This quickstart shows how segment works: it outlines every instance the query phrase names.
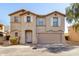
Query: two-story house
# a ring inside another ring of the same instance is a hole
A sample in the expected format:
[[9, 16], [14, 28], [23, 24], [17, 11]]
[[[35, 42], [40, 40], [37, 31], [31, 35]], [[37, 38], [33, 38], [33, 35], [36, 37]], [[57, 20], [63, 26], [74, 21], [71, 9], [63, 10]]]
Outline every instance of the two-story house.
[[10, 24], [11, 36], [19, 36], [20, 38], [20, 43], [23, 44], [29, 44], [27, 43], [34, 44], [64, 44], [65, 43], [64, 34], [64, 29], [65, 15], [64, 14], [57, 11], [52, 12], [46, 15], [39, 15], [30, 11], [29, 11], [22, 9], [20, 10], [19, 10], [10, 14], [9, 13], [10, 19]]
[[4, 25], [2, 24], [0, 24], [0, 37], [4, 36]]

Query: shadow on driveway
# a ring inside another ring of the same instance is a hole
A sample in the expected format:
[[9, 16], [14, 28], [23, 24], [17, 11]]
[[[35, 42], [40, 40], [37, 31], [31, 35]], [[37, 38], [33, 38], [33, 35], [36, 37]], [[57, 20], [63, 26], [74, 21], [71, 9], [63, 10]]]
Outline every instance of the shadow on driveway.
[[77, 47], [49, 47], [51, 48], [47, 48], [47, 52], [48, 51], [52, 53], [59, 53], [65, 51], [69, 51], [76, 48]]

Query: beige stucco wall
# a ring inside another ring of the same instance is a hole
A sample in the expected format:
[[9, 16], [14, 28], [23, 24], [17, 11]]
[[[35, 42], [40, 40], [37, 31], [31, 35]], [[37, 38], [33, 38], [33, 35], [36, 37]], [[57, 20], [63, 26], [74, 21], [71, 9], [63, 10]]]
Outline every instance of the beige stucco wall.
[[11, 24], [11, 36], [14, 36], [15, 34], [15, 32], [19, 32], [19, 36], [21, 37], [20, 43], [23, 44], [25, 44], [25, 30], [32, 30], [32, 35], [33, 33], [32, 38], [33, 41], [31, 42], [35, 44], [37, 43], [36, 40], [36, 16], [31, 14], [29, 15], [31, 16], [33, 21], [30, 23], [25, 22], [25, 17], [28, 15], [26, 14], [22, 16], [20, 16], [17, 14], [15, 15], [14, 15], [11, 17], [15, 16], [19, 16], [20, 18], [20, 23], [14, 23], [12, 19]]
[[[56, 31], [60, 30], [64, 30], [64, 17], [56, 13], [54, 13], [58, 15], [55, 15], [53, 14], [46, 17], [46, 29], [47, 31], [52, 29], [52, 30]], [[60, 18], [60, 26], [58, 27], [49, 26], [52, 24], [50, 24], [50, 20], [52, 17], [56, 17]]]
[[24, 34], [22, 34], [21, 38], [22, 37], [21, 39], [23, 40], [23, 42], [21, 41], [23, 43], [24, 42], [25, 44], [25, 34], [25, 30], [32, 30], [32, 43], [36, 44], [37, 43], [36, 40], [36, 16], [31, 14], [30, 15], [32, 18], [32, 22], [30, 23], [28, 23], [24, 21], [24, 17], [26, 17], [28, 15], [26, 14], [22, 16], [22, 22], [21, 26], [22, 28], [21, 29], [22, 33], [24, 33]]
[[[64, 17], [57, 13], [54, 13], [58, 15], [56, 15], [52, 14], [46, 17], [44, 17], [45, 21], [45, 26], [41, 26], [43, 27], [39, 26], [37, 28], [37, 32], [41, 32], [45, 31], [45, 32], [50, 30], [57, 31], [64, 31], [64, 21], [65, 23]], [[59, 27], [55, 27], [51, 26], [51, 20], [50, 22], [51, 18], [54, 18], [52, 17], [56, 17], [60, 18], [60, 26]]]
[[73, 27], [69, 27], [68, 30], [69, 36], [71, 41], [79, 41], [79, 32], [75, 32], [74, 28]]

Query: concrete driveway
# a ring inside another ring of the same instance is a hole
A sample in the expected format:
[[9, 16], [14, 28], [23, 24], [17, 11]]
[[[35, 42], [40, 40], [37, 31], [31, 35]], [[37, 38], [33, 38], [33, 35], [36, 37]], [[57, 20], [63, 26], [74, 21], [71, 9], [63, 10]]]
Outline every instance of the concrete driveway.
[[21, 45], [14, 45], [12, 46], [0, 46], [0, 55], [3, 56], [70, 56], [79, 55], [79, 46], [75, 46], [62, 48], [44, 48], [32, 49], [33, 47]]

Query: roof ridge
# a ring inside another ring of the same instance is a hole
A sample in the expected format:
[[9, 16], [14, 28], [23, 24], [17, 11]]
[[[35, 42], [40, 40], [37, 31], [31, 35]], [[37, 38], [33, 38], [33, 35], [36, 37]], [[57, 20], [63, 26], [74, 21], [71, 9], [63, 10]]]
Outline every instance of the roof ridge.
[[64, 16], [66, 15], [58, 11], [54, 11], [44, 15], [42, 14], [43, 15], [35, 13], [31, 11], [23, 9], [21, 9], [19, 10], [9, 14], [9, 16], [10, 16], [16, 13], [21, 12], [26, 12], [24, 14], [28, 12], [29, 12], [36, 15], [41, 16], [45, 16], [49, 15], [53, 13], [58, 13]]

